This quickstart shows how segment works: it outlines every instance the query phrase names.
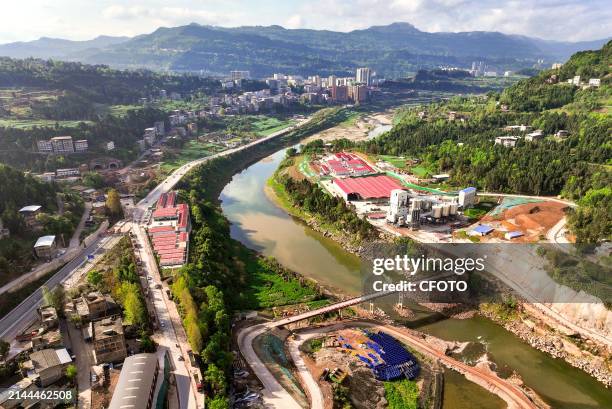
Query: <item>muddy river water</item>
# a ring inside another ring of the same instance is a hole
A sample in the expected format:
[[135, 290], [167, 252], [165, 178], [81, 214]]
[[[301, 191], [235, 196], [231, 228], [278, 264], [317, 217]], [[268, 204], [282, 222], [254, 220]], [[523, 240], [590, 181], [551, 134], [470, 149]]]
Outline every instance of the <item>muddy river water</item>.
[[[254, 164], [235, 176], [221, 194], [223, 212], [232, 224], [232, 236], [249, 247], [276, 258], [285, 266], [328, 286], [349, 294], [358, 294], [360, 290], [360, 260], [337, 244], [289, 215], [273, 203], [265, 193], [266, 181], [273, 173], [284, 156], [284, 149]], [[491, 360], [500, 367], [513, 370], [553, 408], [579, 409], [612, 408], [612, 392], [583, 372], [528, 345], [503, 328], [484, 318], [476, 317], [468, 320], [447, 319], [419, 326], [418, 329], [444, 339], [481, 343], [489, 354]], [[444, 409], [501, 408], [505, 406], [501, 400], [458, 374], [446, 373]], [[421, 315], [428, 313], [422, 310]]]

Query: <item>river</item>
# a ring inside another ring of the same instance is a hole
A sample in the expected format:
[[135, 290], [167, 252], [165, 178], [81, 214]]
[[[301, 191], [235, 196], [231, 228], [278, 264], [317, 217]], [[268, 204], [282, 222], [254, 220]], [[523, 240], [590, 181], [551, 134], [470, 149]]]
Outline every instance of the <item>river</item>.
[[[285, 266], [318, 281], [322, 284], [350, 294], [357, 294], [360, 290], [360, 262], [358, 257], [343, 250], [341, 246], [295, 219], [273, 203], [264, 193], [267, 179], [271, 176], [284, 156], [284, 149], [249, 167], [234, 177], [221, 193], [222, 209], [232, 224], [231, 230], [232, 236], [251, 248], [274, 257]], [[531, 347], [498, 325], [480, 316], [465, 320], [448, 319], [420, 326], [420, 330], [447, 340], [469, 341], [481, 343], [495, 363], [500, 367], [511, 368], [552, 407], [563, 409], [589, 409], [612, 408], [612, 393], [590, 376], [559, 359], [555, 359]], [[462, 377], [448, 374], [445, 385], [444, 409], [497, 408], [504, 407], [503, 403], [495, 396]], [[468, 397], [477, 397], [476, 402], [470, 401]]]

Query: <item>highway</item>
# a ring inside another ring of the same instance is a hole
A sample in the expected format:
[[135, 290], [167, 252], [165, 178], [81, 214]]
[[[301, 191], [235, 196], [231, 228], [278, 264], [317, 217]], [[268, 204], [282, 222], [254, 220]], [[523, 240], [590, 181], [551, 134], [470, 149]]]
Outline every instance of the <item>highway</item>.
[[[27, 328], [36, 319], [36, 308], [41, 305], [42, 297], [42, 291], [40, 287], [37, 290], [25, 299], [17, 306], [5, 316], [0, 319], [0, 337], [12, 340], [18, 334]], [[85, 262], [87, 255], [94, 254], [99, 258], [102, 253], [113, 245], [118, 241], [118, 237], [108, 236], [104, 236], [96, 239], [56, 273], [48, 280], [43, 284], [49, 288], [52, 288], [70, 278], [81, 266], [91, 268], [94, 264]]]

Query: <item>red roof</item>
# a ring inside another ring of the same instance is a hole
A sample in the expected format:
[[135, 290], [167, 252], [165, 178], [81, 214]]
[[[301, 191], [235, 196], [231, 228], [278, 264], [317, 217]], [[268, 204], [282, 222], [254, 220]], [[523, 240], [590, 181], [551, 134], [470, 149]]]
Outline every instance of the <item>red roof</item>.
[[173, 231], [175, 230], [173, 226], [157, 226], [149, 228], [149, 233], [153, 234], [163, 232]]
[[391, 191], [395, 189], [403, 189], [403, 187], [397, 180], [385, 175], [380, 176], [362, 177], [355, 178], [337, 179], [333, 181], [345, 194], [357, 194], [362, 199], [391, 197], [390, 196]]

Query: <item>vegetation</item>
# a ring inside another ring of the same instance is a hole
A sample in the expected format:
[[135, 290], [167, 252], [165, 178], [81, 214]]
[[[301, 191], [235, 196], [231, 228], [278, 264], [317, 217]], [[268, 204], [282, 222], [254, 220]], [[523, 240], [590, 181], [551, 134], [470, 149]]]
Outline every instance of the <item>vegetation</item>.
[[[608, 42], [601, 50], [577, 53], [559, 70], [543, 71], [535, 77], [521, 81], [498, 94], [490, 93], [485, 97], [455, 97], [448, 101], [430, 105], [425, 108], [429, 118], [423, 120], [417, 115], [424, 107], [404, 110], [394, 128], [380, 137], [361, 144], [357, 147], [374, 156], [380, 154], [422, 158], [421, 167], [450, 174], [449, 185], [458, 187], [475, 186], [481, 190], [543, 195], [562, 195], [571, 199], [579, 199], [580, 208], [570, 216], [570, 223], [579, 241], [592, 242], [610, 238], [610, 228], [612, 171], [609, 165], [612, 154], [610, 135], [612, 128], [612, 116], [602, 110], [610, 97], [610, 65], [612, 61], [612, 42]], [[516, 133], [501, 130], [504, 126], [526, 124], [543, 131], [544, 139], [532, 142], [520, 139], [514, 149], [493, 144], [494, 137]], [[568, 84], [565, 80], [579, 74], [586, 81], [592, 76], [600, 78], [602, 83], [598, 89], [584, 89]], [[557, 141], [553, 136], [559, 130], [569, 131], [569, 138]], [[449, 111], [456, 111], [458, 119], [453, 120], [446, 119]]]
[[71, 384], [74, 384], [77, 374], [77, 369], [75, 365], [71, 364], [66, 367], [65, 372], [66, 377]]
[[87, 282], [104, 293], [111, 293], [113, 297], [121, 306], [123, 310], [123, 319], [125, 324], [134, 326], [142, 331], [146, 331], [149, 326], [148, 315], [144, 298], [142, 294], [131, 244], [128, 237], [124, 237], [105, 256], [87, 276]]
[[44, 305], [47, 306], [51, 306], [55, 308], [58, 314], [58, 315], [62, 316], [64, 307], [65, 299], [66, 298], [64, 288], [62, 285], [58, 285], [51, 289], [50, 289], [45, 285], [41, 287]]
[[385, 393], [385, 397], [388, 403], [388, 407], [391, 409], [416, 409], [417, 407], [419, 392], [416, 382], [405, 379], [391, 382], [384, 382]]
[[272, 178], [279, 184], [274, 187], [279, 187], [282, 189], [281, 193], [287, 196], [290, 205], [294, 206], [307, 215], [313, 215], [322, 220], [325, 224], [342, 233], [346, 236], [353, 236], [357, 242], [364, 240], [373, 239], [377, 237], [376, 230], [366, 221], [358, 217], [354, 211], [348, 207], [344, 201], [340, 198], [330, 195], [319, 186], [305, 179], [299, 181], [282, 172], [283, 168], [294, 162], [291, 160], [286, 160]]
[[[270, 75], [275, 72], [289, 72], [308, 76], [315, 72], [324, 75], [345, 75], [360, 66], [368, 66], [386, 78], [399, 77], [424, 66], [433, 68], [443, 65], [468, 66], [475, 59], [481, 59], [494, 66], [502, 65], [514, 69], [529, 67], [539, 58], [565, 60], [576, 46], [570, 43], [557, 42], [553, 44], [532, 38], [513, 36], [489, 32], [447, 33], [432, 33], [420, 31], [409, 23], [394, 23], [345, 33], [322, 30], [288, 30], [279, 26], [263, 27], [259, 26], [228, 28], [192, 24], [169, 28], [160, 28], [149, 34], [139, 36], [119, 42], [84, 48], [81, 42], [62, 42], [56, 45], [53, 40], [46, 39], [43, 44], [20, 44], [19, 51], [23, 53], [24, 48], [35, 55], [76, 58], [86, 61], [101, 62], [123, 67], [144, 66], [160, 70], [220, 73], [227, 73], [239, 67], [250, 71], [252, 75], [259, 77]], [[8, 45], [3, 55], [16, 55]], [[172, 52], [166, 47], [171, 44]]]

